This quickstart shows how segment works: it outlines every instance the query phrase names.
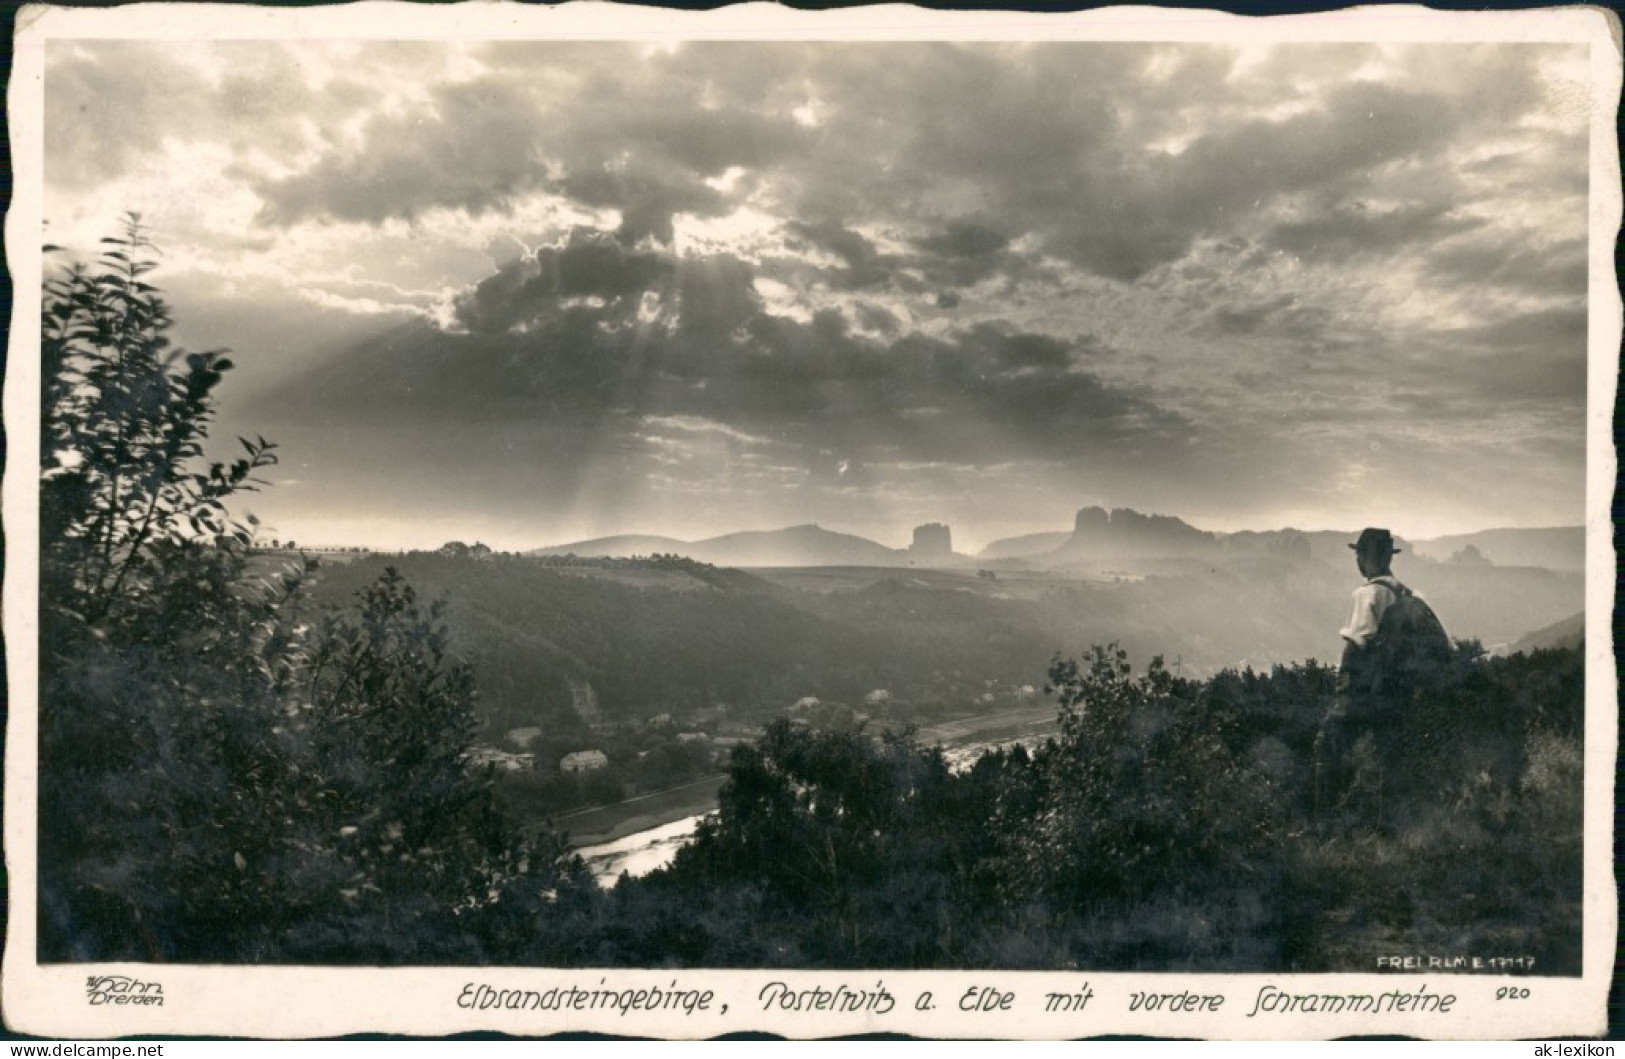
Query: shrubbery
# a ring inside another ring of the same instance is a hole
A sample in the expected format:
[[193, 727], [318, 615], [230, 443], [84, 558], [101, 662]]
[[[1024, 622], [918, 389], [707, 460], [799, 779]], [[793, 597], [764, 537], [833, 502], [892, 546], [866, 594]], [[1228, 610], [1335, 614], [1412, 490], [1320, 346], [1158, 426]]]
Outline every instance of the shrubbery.
[[[1156, 658], [1142, 675], [1134, 676], [1125, 651], [1097, 647], [1084, 662], [1057, 661], [1049, 674], [1062, 716], [1059, 740], [1039, 751], [1035, 765], [1042, 793], [1022, 854], [1029, 875], [1065, 907], [1151, 893], [1199, 891], [1255, 860], [1259, 851], [1279, 838], [1289, 794], [1269, 768], [1256, 766], [1236, 738], [1244, 726], [1239, 703], [1210, 695], [1202, 682], [1174, 678]], [[1010, 818], [1001, 825], [1019, 830], [1022, 821]]]
[[[217, 384], [231, 365], [223, 353], [186, 354], [169, 348], [167, 307], [146, 276], [152, 250], [134, 217], [93, 268], [72, 267], [44, 291], [39, 676], [39, 953], [43, 960], [345, 961], [479, 961], [511, 950], [511, 941], [489, 921], [537, 920], [591, 883], [553, 840], [525, 841], [494, 803], [489, 778], [463, 761], [473, 722], [471, 673], [446, 657], [446, 633], [436, 607], [422, 608], [393, 571], [362, 591], [358, 608], [309, 626], [297, 617], [306, 579], [301, 565], [249, 576], [249, 528], [230, 522], [224, 505], [276, 459], [273, 445], [243, 440], [244, 455], [230, 463], [203, 463]], [[525, 951], [546, 951], [548, 928], [527, 922]]]
[[1394, 782], [1384, 818], [1317, 822], [1309, 784], [1315, 731], [1335, 692], [1335, 670], [1311, 663], [1261, 673], [1228, 671], [1204, 682], [1174, 678], [1156, 661], [1138, 674], [1116, 647], [1097, 648], [1081, 661], [1057, 660], [1050, 675], [1062, 722], [1059, 736], [1035, 748], [991, 751], [962, 772], [950, 771], [940, 753], [899, 736], [775, 724], [757, 747], [736, 750], [719, 812], [665, 871], [623, 881], [614, 893], [616, 931], [597, 952], [601, 961], [762, 965], [1241, 970], [1373, 970], [1398, 931], [1426, 952], [1478, 951], [1490, 942], [1534, 955], [1550, 973], [1577, 973], [1580, 933], [1580, 732], [1584, 669], [1576, 650], [1485, 660], [1469, 645], [1414, 693], [1403, 722], [1409, 782]]

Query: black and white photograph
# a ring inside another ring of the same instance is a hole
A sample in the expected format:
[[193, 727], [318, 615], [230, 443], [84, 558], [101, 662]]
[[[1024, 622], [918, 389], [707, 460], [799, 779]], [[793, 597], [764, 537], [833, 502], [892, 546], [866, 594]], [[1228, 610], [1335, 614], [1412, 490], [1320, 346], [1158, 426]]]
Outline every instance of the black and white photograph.
[[1620, 303], [1608, 252], [1619, 220], [1617, 20], [1597, 10], [1443, 14], [1409, 7], [1273, 20], [1127, 9], [1058, 16], [861, 11], [376, 6], [345, 8], [32, 10], [20, 17], [10, 101], [19, 190], [5, 233], [16, 288], [6, 394], [8, 1021], [46, 1035], [602, 1032], [690, 1039], [740, 1031], [1014, 1037], [1459, 1037], [1602, 1033], [1617, 929], [1610, 837], [1617, 710], [1609, 520]]

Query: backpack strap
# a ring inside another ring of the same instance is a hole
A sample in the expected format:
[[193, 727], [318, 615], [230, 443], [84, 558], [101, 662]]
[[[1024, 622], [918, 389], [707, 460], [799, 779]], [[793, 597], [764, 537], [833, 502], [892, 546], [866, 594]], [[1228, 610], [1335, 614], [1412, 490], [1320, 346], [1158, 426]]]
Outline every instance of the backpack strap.
[[1382, 584], [1400, 598], [1412, 596], [1413, 594], [1409, 588], [1390, 575], [1382, 575], [1378, 578], [1371, 579], [1372, 583]]
[[1387, 651], [1391, 646], [1390, 638], [1394, 631], [1392, 622], [1399, 620], [1399, 613], [1396, 609], [1402, 601], [1412, 597], [1410, 590], [1390, 574], [1377, 579], [1372, 579], [1371, 583], [1379, 584], [1391, 591], [1394, 599], [1384, 610], [1377, 627], [1371, 638], [1371, 644]]

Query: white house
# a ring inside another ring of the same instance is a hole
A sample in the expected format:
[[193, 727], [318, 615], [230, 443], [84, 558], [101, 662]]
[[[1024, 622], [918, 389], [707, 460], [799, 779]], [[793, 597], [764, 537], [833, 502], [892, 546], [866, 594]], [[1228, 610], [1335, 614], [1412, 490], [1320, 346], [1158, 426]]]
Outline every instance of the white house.
[[529, 771], [534, 768], [535, 760], [533, 754], [512, 753], [488, 746], [472, 746], [465, 755], [465, 759], [474, 767], [495, 766], [498, 771], [514, 772]]
[[600, 750], [593, 749], [566, 754], [561, 760], [559, 766], [561, 772], [570, 773], [578, 773], [596, 770], [606, 767], [608, 763], [607, 756]]

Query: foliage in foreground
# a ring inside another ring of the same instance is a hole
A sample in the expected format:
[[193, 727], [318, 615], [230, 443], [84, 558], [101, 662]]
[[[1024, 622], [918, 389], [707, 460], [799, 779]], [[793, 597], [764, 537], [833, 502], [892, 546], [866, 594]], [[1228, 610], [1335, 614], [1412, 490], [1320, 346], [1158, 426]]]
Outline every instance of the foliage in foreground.
[[[569, 892], [591, 886], [553, 840], [525, 841], [498, 810], [488, 777], [465, 764], [474, 692], [471, 672], [447, 656], [444, 623], [392, 571], [362, 592], [356, 609], [310, 621], [301, 617], [305, 571], [298, 565], [252, 578], [245, 569], [250, 530], [229, 520], [225, 505], [276, 460], [270, 442], [242, 440], [244, 455], [229, 463], [204, 461], [216, 386], [231, 365], [223, 353], [186, 353], [169, 348], [169, 311], [146, 280], [152, 250], [134, 218], [93, 268], [74, 267], [45, 285], [43, 314], [39, 787], [39, 950], [41, 959], [378, 962], [479, 960], [509, 950], [513, 918], [567, 902]], [[527, 951], [543, 950], [545, 931], [528, 930]]]
[[758, 747], [737, 750], [719, 812], [665, 872], [620, 882], [597, 955], [602, 962], [751, 965], [1256, 970], [1376, 970], [1376, 956], [1405, 951], [1526, 953], [1547, 973], [1579, 972], [1583, 662], [1574, 649], [1481, 660], [1470, 645], [1415, 692], [1404, 719], [1408, 771], [1376, 817], [1317, 818], [1310, 777], [1315, 728], [1332, 698], [1335, 672], [1322, 665], [1279, 667], [1267, 674], [1229, 671], [1205, 681], [1174, 679], [1157, 662], [1138, 675], [1116, 648], [1097, 648], [1082, 662], [1057, 660], [1050, 673], [1062, 720], [1060, 736], [1038, 747], [989, 752], [963, 773], [949, 770], [940, 753], [900, 738], [775, 724]]

